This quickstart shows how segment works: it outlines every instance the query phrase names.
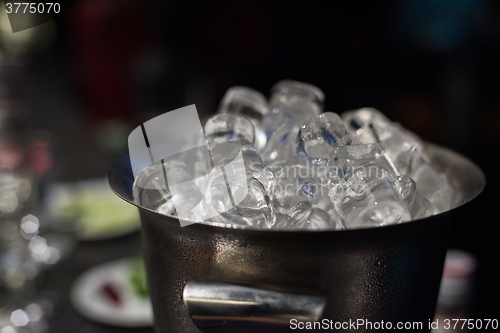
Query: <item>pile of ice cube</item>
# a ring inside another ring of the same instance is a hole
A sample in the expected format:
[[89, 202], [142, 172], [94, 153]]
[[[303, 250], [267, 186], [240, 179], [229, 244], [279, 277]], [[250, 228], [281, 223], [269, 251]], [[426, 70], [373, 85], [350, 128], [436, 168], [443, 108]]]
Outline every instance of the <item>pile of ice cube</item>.
[[417, 136], [388, 119], [380, 111], [370, 108], [347, 111], [340, 116], [332, 112], [323, 112], [324, 93], [318, 88], [309, 84], [293, 81], [282, 81], [273, 86], [269, 102], [261, 93], [246, 87], [234, 87], [228, 90], [219, 107], [218, 113], [207, 120], [204, 126], [206, 142], [198, 142], [198, 146], [204, 147], [184, 156], [147, 167], [137, 178], [134, 185], [134, 198], [140, 205], [168, 215], [174, 215], [189, 221], [241, 228], [264, 228], [284, 230], [297, 229], [328, 229], [332, 230], [373, 227], [394, 224], [421, 218], [451, 209], [452, 192], [445, 175], [434, 172], [423, 156], [423, 143]]

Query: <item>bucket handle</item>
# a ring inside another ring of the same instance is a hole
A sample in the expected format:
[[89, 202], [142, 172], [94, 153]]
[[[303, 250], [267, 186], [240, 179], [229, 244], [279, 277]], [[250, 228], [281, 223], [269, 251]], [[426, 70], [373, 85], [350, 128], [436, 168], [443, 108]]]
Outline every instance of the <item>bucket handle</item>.
[[319, 320], [324, 310], [327, 297], [319, 292], [315, 294], [302, 294], [273, 291], [260, 288], [207, 280], [191, 280], [184, 286], [183, 297], [185, 306], [195, 325], [202, 331], [206, 328], [227, 327], [235, 327], [239, 326], [260, 328], [283, 326], [290, 327], [291, 323], [308, 322], [314, 322]]

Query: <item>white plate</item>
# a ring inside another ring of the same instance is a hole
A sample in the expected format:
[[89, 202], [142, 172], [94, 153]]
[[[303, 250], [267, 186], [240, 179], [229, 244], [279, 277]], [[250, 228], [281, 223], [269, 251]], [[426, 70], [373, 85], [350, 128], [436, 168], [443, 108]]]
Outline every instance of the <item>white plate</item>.
[[[133, 292], [132, 287], [128, 281], [132, 265], [133, 259], [129, 258], [102, 264], [92, 268], [85, 272], [76, 280], [71, 289], [70, 295], [70, 299], [73, 306], [80, 314], [89, 319], [102, 323], [115, 326], [126, 327], [145, 327], [153, 325], [153, 314], [151, 304], [149, 299], [142, 299]], [[119, 288], [122, 301], [120, 305], [116, 305], [103, 294], [102, 288], [107, 282]]]

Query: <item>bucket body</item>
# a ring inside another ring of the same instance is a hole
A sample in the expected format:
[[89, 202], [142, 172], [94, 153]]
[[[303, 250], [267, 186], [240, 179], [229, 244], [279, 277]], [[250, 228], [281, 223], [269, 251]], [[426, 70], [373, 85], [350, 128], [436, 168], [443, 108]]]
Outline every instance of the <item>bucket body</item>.
[[[246, 230], [197, 224], [181, 227], [177, 219], [140, 207], [142, 244], [155, 320], [155, 332], [276, 332], [292, 328], [307, 327], [308, 315], [319, 321], [318, 328], [344, 332], [360, 332], [381, 331], [376, 325], [391, 323], [393, 329], [400, 323], [413, 324], [411, 331], [429, 332], [429, 320], [433, 319], [447, 245], [449, 227], [457, 215], [457, 208], [471, 200], [481, 192], [485, 183], [484, 176], [479, 168], [463, 156], [442, 147], [426, 145], [427, 157], [437, 171], [445, 172], [456, 194], [454, 208], [448, 212], [411, 222], [377, 228], [334, 231], [294, 231]], [[277, 304], [272, 301], [262, 305], [251, 295], [255, 289], [287, 295], [320, 295], [325, 298], [321, 312], [306, 311], [314, 302], [305, 300], [301, 305]], [[132, 192], [133, 175], [127, 160], [123, 160], [109, 174], [110, 185], [121, 198], [133, 203]], [[191, 281], [207, 281], [194, 297], [187, 299], [187, 287]], [[245, 286], [242, 293], [230, 295], [223, 290], [225, 286]], [[302, 326], [290, 321], [294, 313], [302, 317]], [[217, 281], [212, 294], [210, 281]]]

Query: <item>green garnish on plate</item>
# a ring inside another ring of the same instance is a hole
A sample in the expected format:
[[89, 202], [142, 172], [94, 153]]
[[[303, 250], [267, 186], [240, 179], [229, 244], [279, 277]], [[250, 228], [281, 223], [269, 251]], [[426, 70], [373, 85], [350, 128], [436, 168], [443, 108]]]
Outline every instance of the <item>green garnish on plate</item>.
[[144, 261], [140, 258], [134, 260], [131, 266], [131, 272], [129, 280], [131, 284], [132, 288], [136, 295], [142, 298], [148, 298], [149, 296], [148, 286], [147, 284], [145, 266]]

